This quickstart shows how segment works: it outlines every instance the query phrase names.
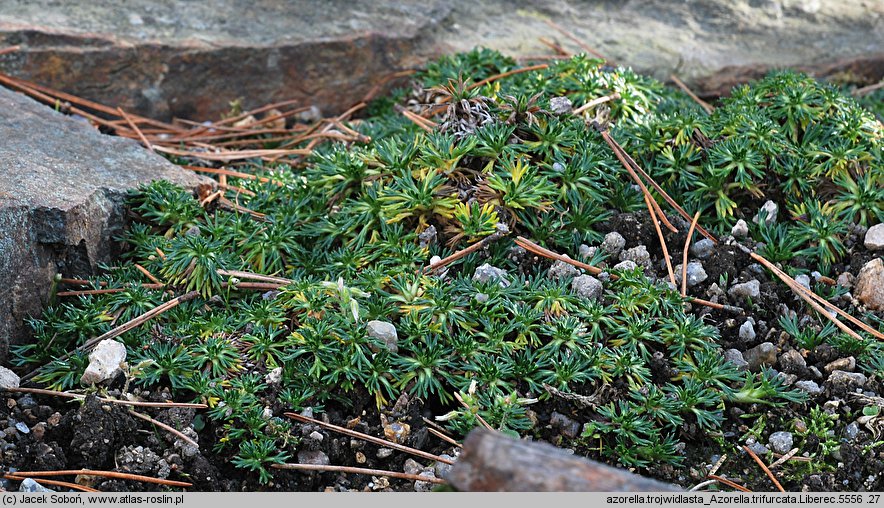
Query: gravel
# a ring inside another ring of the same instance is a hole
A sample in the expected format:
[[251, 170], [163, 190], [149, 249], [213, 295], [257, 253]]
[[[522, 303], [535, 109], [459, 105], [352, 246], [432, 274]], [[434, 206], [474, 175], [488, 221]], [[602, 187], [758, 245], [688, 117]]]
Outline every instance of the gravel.
[[802, 355], [798, 351], [793, 349], [785, 352], [779, 356], [779, 361], [780, 367], [783, 372], [794, 374], [802, 374], [806, 369], [806, 361]]
[[501, 286], [506, 287], [510, 285], [507, 272], [505, 270], [492, 266], [486, 263], [476, 268], [472, 279], [481, 283], [486, 283], [493, 280], [498, 281]]
[[782, 454], [788, 453], [793, 448], [794, 442], [792, 433], [784, 431], [773, 432], [770, 436], [768, 444], [771, 449], [777, 453]]
[[814, 381], [810, 380], [800, 380], [795, 383], [795, 387], [805, 392], [811, 396], [815, 396], [819, 395], [823, 393], [823, 389]]
[[[687, 287], [693, 287], [701, 283], [706, 280], [708, 276], [701, 263], [696, 261], [687, 263]], [[683, 268], [683, 264], [679, 264], [673, 269], [677, 284], [681, 285], [681, 280]]]
[[705, 259], [709, 257], [712, 253], [714, 249], [714, 243], [709, 239], [704, 238], [694, 243], [690, 249], [690, 253], [694, 256], [701, 259]]
[[753, 372], [757, 372], [765, 365], [769, 366], [774, 364], [777, 359], [777, 348], [772, 342], [764, 342], [755, 347], [748, 350], [743, 354], [743, 356], [748, 365], [748, 369]]
[[550, 423], [552, 427], [557, 429], [565, 436], [572, 439], [577, 437], [580, 432], [580, 424], [567, 416], [554, 411], [551, 415], [550, 419]]
[[753, 322], [749, 320], [747, 320], [740, 326], [739, 331], [739, 337], [744, 341], [749, 342], [753, 341], [756, 337], [756, 331], [755, 333]]
[[846, 426], [844, 430], [844, 436], [849, 440], [854, 440], [858, 435], [860, 430], [858, 425], [856, 422], [852, 422]]
[[731, 297], [738, 299], [743, 299], [750, 298], [755, 299], [760, 296], [760, 281], [753, 279], [747, 282], [733, 285], [729, 290], [728, 293]]
[[389, 350], [394, 353], [398, 352], [398, 334], [394, 325], [385, 321], [373, 320], [366, 323], [367, 334], [371, 337], [382, 341]]
[[558, 96], [550, 99], [549, 104], [550, 111], [554, 114], [559, 115], [563, 115], [571, 113], [573, 106], [572, 102], [568, 97], [562, 96]]
[[118, 375], [122, 372], [121, 364], [125, 362], [127, 353], [125, 345], [112, 339], [106, 339], [98, 343], [89, 355], [89, 363], [80, 380], [81, 384], [88, 385], [97, 384], [114, 379]]
[[639, 245], [639, 246], [631, 248], [621, 252], [619, 258], [622, 261], [631, 261], [638, 265], [648, 268], [651, 266], [651, 260], [650, 255], [645, 245]]
[[769, 451], [768, 447], [760, 443], [756, 442], [751, 443], [746, 446], [751, 450], [757, 455], [762, 456], [766, 455]]
[[759, 210], [759, 212], [753, 219], [753, 223], [758, 223], [761, 219], [761, 215], [764, 214], [765, 216], [764, 220], [767, 225], [772, 225], [776, 223], [778, 214], [778, 208], [777, 204], [772, 201], [768, 200], [762, 206]]
[[858, 300], [862, 303], [869, 309], [875, 311], [880, 311], [884, 310], [884, 263], [880, 257], [876, 257], [863, 266], [858, 275], [854, 294]]
[[0, 388], [5, 389], [12, 389], [20, 387], [20, 380], [19, 376], [12, 371], [7, 368], [0, 366]]
[[570, 264], [560, 260], [556, 260], [551, 266], [547, 274], [548, 278], [555, 280], [568, 279], [575, 277], [581, 273], [577, 268]]
[[748, 363], [744, 358], [743, 353], [736, 349], [729, 349], [724, 352], [724, 356], [725, 360], [730, 362], [737, 366], [738, 370], [743, 371], [748, 370]]
[[855, 369], [856, 365], [856, 361], [854, 357], [850, 356], [849, 357], [837, 359], [829, 363], [824, 367], [824, 372], [831, 373], [836, 370], [851, 372]]
[[837, 370], [835, 370], [830, 375], [826, 383], [831, 389], [833, 393], [843, 395], [851, 391], [856, 388], [863, 386], [866, 383], [867, 379], [865, 375], [861, 373], [854, 373]]
[[601, 249], [605, 252], [611, 255], [615, 255], [615, 256], [621, 252], [625, 246], [626, 242], [623, 236], [616, 232], [611, 232], [606, 235], [601, 245]]
[[795, 280], [796, 282], [801, 285], [808, 289], [811, 289], [810, 284], [810, 277], [805, 274], [801, 274], [797, 276], [796, 275]]
[[884, 223], [880, 223], [869, 228], [865, 234], [864, 243], [865, 248], [872, 251], [875, 251], [884, 249]]
[[745, 238], [748, 234], [748, 225], [743, 219], [739, 219], [733, 227], [731, 231], [731, 235], [738, 239]]
[[27, 478], [20, 483], [19, 492], [35, 493], [40, 492], [55, 492], [55, 491], [44, 487], [39, 484], [31, 478]]
[[572, 279], [571, 288], [576, 294], [581, 297], [589, 300], [596, 301], [601, 298], [603, 291], [603, 287], [602, 282], [590, 275], [581, 275]]
[[624, 260], [617, 264], [612, 267], [613, 270], [617, 270], [630, 271], [634, 269], [639, 266], [633, 261], [629, 260]]
[[330, 463], [329, 457], [323, 452], [319, 450], [300, 450], [297, 454], [298, 462], [302, 464], [321, 465], [329, 465]]

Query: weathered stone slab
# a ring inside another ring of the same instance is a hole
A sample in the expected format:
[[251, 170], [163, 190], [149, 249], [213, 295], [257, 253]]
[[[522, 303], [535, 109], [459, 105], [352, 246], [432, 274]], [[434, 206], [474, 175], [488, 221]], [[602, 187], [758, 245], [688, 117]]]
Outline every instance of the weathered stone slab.
[[174, 165], [130, 140], [103, 135], [88, 124], [56, 112], [22, 95], [0, 87], [0, 230], [0, 330], [0, 362], [6, 358], [9, 343], [20, 343], [28, 337], [24, 319], [29, 316], [38, 316], [46, 303], [51, 282], [56, 272], [68, 276], [80, 276], [92, 273], [97, 262], [110, 261], [119, 248], [113, 238], [121, 233], [125, 225], [124, 200], [127, 190], [156, 179], [165, 179], [187, 186], [194, 186], [205, 180]]
[[774, 67], [796, 67], [821, 76], [839, 76], [872, 83], [884, 76], [884, 2], [863, 0], [651, 0], [572, 2], [564, 0], [427, 0], [420, 2], [401, 0], [257, 0], [249, 3], [236, 0], [130, 0], [123, 7], [113, 0], [4, 0], [0, 15], [0, 46], [20, 44], [23, 50], [0, 58], [2, 71], [88, 98], [149, 116], [213, 119], [228, 108], [227, 102], [242, 97], [246, 109], [281, 100], [301, 99], [328, 114], [345, 109], [359, 100], [390, 72], [412, 67], [438, 54], [487, 46], [515, 56], [551, 54], [538, 37], [554, 38], [574, 52], [580, 49], [545, 22], [555, 22], [613, 60], [666, 80], [673, 71], [704, 95], [726, 92], [732, 85], [757, 77]]

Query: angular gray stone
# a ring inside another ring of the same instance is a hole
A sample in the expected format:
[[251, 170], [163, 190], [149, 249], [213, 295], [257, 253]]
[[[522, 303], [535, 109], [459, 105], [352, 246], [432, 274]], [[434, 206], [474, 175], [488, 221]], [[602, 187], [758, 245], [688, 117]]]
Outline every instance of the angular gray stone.
[[811, 289], [810, 284], [810, 277], [806, 274], [800, 274], [795, 277], [795, 281], [799, 284], [803, 286], [808, 289]]
[[[687, 287], [693, 287], [709, 278], [701, 262], [695, 261], [690, 261], [687, 266]], [[681, 285], [681, 280], [683, 268], [683, 264], [679, 264], [673, 269], [677, 285]]]
[[563, 115], [571, 113], [573, 105], [571, 101], [568, 97], [562, 96], [550, 98], [550, 111], [554, 114], [559, 115]]
[[615, 255], [615, 256], [621, 252], [625, 246], [626, 242], [623, 236], [617, 232], [610, 232], [605, 236], [600, 248], [605, 252], [611, 255]]
[[20, 483], [19, 492], [36, 493], [50, 493], [56, 491], [44, 487], [31, 478], [27, 478]]
[[773, 432], [770, 436], [768, 444], [771, 449], [777, 453], [782, 454], [788, 453], [792, 449], [794, 442], [792, 433], [784, 431]]
[[801, 374], [806, 368], [806, 361], [802, 355], [796, 350], [792, 349], [787, 351], [780, 355], [779, 360], [780, 367], [783, 372], [790, 374]]
[[760, 297], [760, 282], [754, 279], [747, 282], [733, 285], [728, 291], [728, 294], [732, 297], [738, 299], [743, 299], [750, 298], [754, 299]]
[[637, 265], [645, 268], [649, 268], [651, 264], [650, 255], [645, 245], [639, 245], [639, 246], [628, 249], [621, 252], [619, 257], [621, 261], [632, 261]]
[[858, 300], [864, 304], [869, 309], [875, 311], [880, 311], [884, 310], [884, 263], [881, 258], [875, 258], [865, 264], [860, 271], [857, 279], [854, 294]]
[[754, 442], [746, 446], [750, 449], [757, 455], [762, 456], [766, 455], [769, 451], [768, 447], [758, 442]]
[[20, 385], [20, 379], [18, 375], [6, 367], [0, 366], [0, 389], [18, 388]]
[[842, 395], [856, 388], [862, 387], [866, 383], [867, 379], [865, 375], [861, 373], [854, 373], [836, 370], [830, 374], [826, 383], [832, 390], [836, 394]]
[[772, 201], [768, 200], [762, 206], [759, 210], [759, 213], [753, 218], [753, 222], [758, 223], [760, 222], [762, 213], [766, 216], [764, 219], [766, 224], [769, 225], [775, 224], [777, 222], [778, 210], [778, 205]]
[[547, 276], [551, 279], [558, 280], [572, 278], [580, 274], [580, 270], [570, 264], [560, 260], [556, 260], [552, 265], [548, 271]]
[[625, 260], [618, 263], [611, 268], [614, 270], [621, 270], [626, 271], [635, 269], [639, 266], [634, 261], [630, 260]]
[[795, 383], [795, 387], [807, 393], [808, 395], [815, 396], [819, 395], [823, 393], [823, 389], [814, 381], [810, 380], [800, 380]]
[[603, 286], [601, 282], [593, 276], [587, 275], [581, 275], [572, 279], [571, 289], [579, 296], [586, 299], [596, 301], [602, 296], [603, 290]]
[[189, 187], [209, 181], [170, 163], [162, 157], [147, 151], [131, 140], [103, 135], [88, 124], [56, 112], [22, 95], [0, 87], [0, 231], [0, 284], [4, 289], [4, 295], [0, 300], [0, 363], [6, 357], [8, 343], [24, 343], [30, 335], [24, 323], [25, 318], [39, 316], [48, 299], [50, 286], [55, 273], [70, 277], [89, 276], [99, 262], [108, 262], [121, 250], [114, 238], [121, 234], [126, 224], [124, 204], [127, 191], [153, 180], [164, 179]]
[[375, 338], [383, 342], [387, 348], [389, 350], [394, 353], [398, 352], [398, 334], [394, 325], [388, 322], [377, 320], [373, 320], [366, 323], [366, 328], [368, 336]]
[[121, 364], [126, 360], [127, 353], [125, 345], [112, 339], [106, 339], [98, 343], [89, 355], [89, 363], [80, 380], [81, 384], [88, 385], [101, 383], [105, 381], [113, 380], [116, 376], [122, 372]]
[[732, 236], [739, 239], [744, 238], [748, 235], [748, 224], [743, 219], [739, 219], [733, 227], [731, 231]]
[[712, 253], [714, 249], [714, 242], [708, 238], [704, 238], [696, 242], [691, 246], [690, 253], [694, 256], [700, 259], [705, 259], [709, 257]]
[[752, 321], [747, 320], [740, 326], [739, 331], [739, 336], [742, 340], [747, 342], [752, 341], [756, 338], [756, 333]]
[[879, 223], [869, 228], [866, 233], [864, 240], [864, 245], [867, 249], [875, 251], [884, 249], [884, 223]]
[[574, 420], [563, 414], [553, 411], [550, 417], [550, 424], [552, 427], [557, 429], [565, 436], [572, 439], [577, 437], [580, 431], [580, 424]]
[[725, 360], [737, 366], [738, 370], [743, 371], [748, 370], [748, 363], [744, 358], [743, 353], [736, 349], [732, 349], [725, 350], [724, 356]]
[[476, 268], [473, 276], [473, 280], [483, 283], [493, 280], [497, 280], [501, 286], [506, 287], [510, 285], [506, 271], [502, 269], [492, 266], [486, 263]]
[[302, 464], [321, 465], [329, 465], [330, 463], [329, 457], [323, 452], [319, 450], [301, 450], [297, 452], [298, 462]]
[[777, 348], [772, 342], [765, 342], [744, 352], [743, 356], [748, 365], [748, 369], [753, 372], [759, 371], [762, 366], [771, 366], [777, 361]]

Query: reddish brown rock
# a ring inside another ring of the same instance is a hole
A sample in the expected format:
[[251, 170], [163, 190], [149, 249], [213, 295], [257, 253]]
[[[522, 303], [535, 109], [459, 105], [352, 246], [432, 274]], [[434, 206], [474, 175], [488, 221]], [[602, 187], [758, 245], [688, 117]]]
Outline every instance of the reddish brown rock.
[[554, 38], [571, 51], [582, 50], [546, 23], [552, 21], [613, 60], [665, 80], [674, 72], [704, 95], [724, 93], [733, 85], [761, 75], [771, 68], [798, 67], [817, 75], [870, 83], [884, 77], [884, 4], [875, 1], [809, 0], [763, 0], [750, 2], [726, 0], [642, 0], [595, 2], [504, 0], [457, 1], [303, 0], [209, 0], [198, 2], [175, 0], [130, 0], [122, 10], [113, 0], [5, 0], [0, 15], [0, 47], [19, 43], [21, 51], [0, 57], [0, 71], [144, 115], [167, 119], [172, 116], [213, 120], [228, 109], [228, 102], [241, 97], [246, 109], [281, 100], [297, 99], [319, 106], [325, 114], [340, 112], [357, 102], [389, 73], [419, 65], [437, 54], [486, 46], [518, 57], [551, 54], [538, 37]]

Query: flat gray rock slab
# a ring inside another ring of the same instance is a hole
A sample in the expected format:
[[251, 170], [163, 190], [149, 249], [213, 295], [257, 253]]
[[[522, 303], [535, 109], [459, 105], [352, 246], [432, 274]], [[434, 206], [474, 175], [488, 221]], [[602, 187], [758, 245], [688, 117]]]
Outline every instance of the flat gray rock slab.
[[24, 321], [29, 316], [38, 317], [47, 301], [51, 280], [57, 272], [69, 277], [83, 276], [92, 273], [97, 263], [110, 261], [120, 248], [113, 239], [125, 228], [124, 200], [128, 190], [153, 180], [165, 179], [191, 188], [206, 180], [176, 166], [130, 140], [104, 135], [87, 123], [59, 113], [22, 95], [0, 86], [0, 237], [0, 286], [4, 289], [0, 301], [0, 362], [6, 357], [9, 343], [21, 343], [29, 336]]
[[325, 114], [340, 112], [361, 99], [389, 73], [418, 65], [435, 55], [485, 46], [516, 56], [551, 54], [538, 37], [553, 38], [575, 53], [581, 49], [546, 24], [553, 21], [614, 61], [667, 80], [673, 71], [703, 95], [721, 93], [772, 68], [797, 67], [822, 76], [843, 75], [871, 83], [884, 76], [884, 2], [873, 0], [640, 0], [576, 2], [561, 0], [421, 0], [254, 0], [129, 0], [123, 9], [117, 0], [3, 0], [0, 12], [0, 46], [19, 44], [23, 50], [0, 58], [0, 70], [81, 96], [157, 118], [213, 119], [228, 109], [227, 102], [241, 97], [246, 109], [281, 100], [303, 99], [305, 105], [318, 105]]

